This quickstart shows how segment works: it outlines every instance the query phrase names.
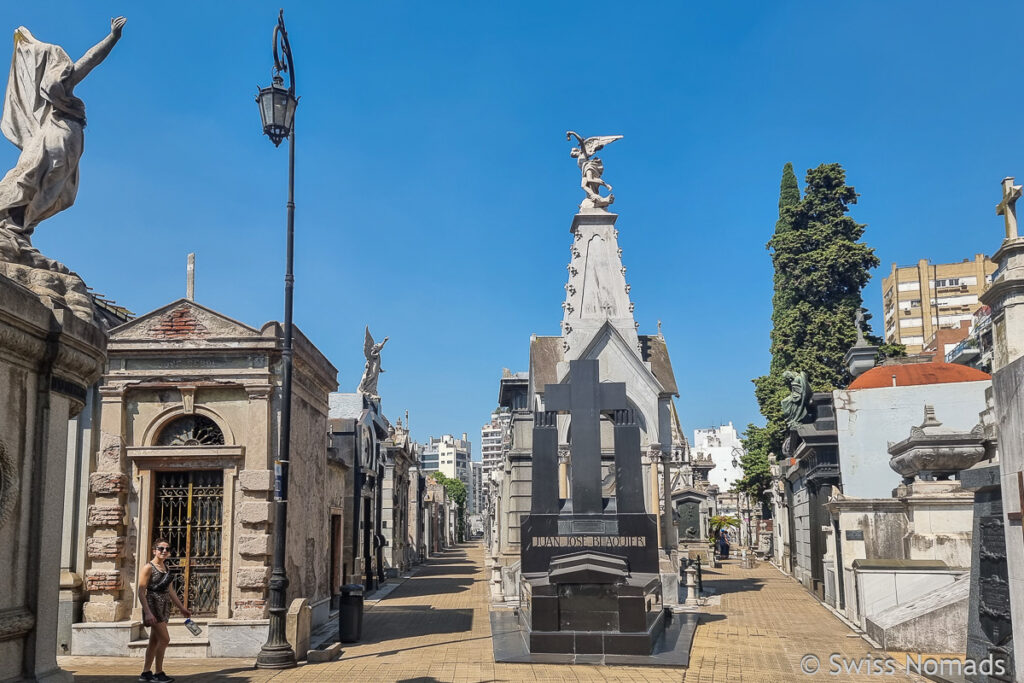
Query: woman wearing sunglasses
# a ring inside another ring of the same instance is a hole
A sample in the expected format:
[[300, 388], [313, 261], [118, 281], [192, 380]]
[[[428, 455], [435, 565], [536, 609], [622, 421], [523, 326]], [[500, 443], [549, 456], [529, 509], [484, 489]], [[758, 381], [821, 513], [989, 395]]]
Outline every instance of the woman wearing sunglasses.
[[[190, 611], [185, 608], [176, 592], [171, 585], [173, 578], [165, 563], [170, 555], [170, 547], [167, 539], [160, 537], [153, 542], [153, 559], [143, 567], [140, 576], [138, 592], [144, 615], [144, 624], [150, 628], [150, 636], [145, 655], [145, 669], [138, 680], [146, 682], [151, 681], [166, 683], [174, 681], [163, 672], [163, 662], [165, 651], [169, 643], [169, 635], [167, 626], [172, 602], [187, 619], [191, 617]], [[157, 673], [153, 675], [151, 667], [155, 658]]]

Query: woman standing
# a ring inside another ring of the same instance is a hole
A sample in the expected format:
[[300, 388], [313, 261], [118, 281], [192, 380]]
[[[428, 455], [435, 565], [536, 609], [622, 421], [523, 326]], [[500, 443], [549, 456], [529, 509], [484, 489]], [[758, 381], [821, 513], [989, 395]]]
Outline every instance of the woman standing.
[[[163, 672], [163, 660], [165, 651], [169, 643], [169, 635], [167, 627], [172, 601], [186, 618], [192, 617], [190, 611], [185, 608], [171, 584], [173, 578], [165, 563], [171, 553], [168, 540], [161, 537], [155, 540], [153, 546], [153, 559], [142, 568], [138, 592], [144, 615], [144, 624], [150, 628], [150, 636], [145, 655], [145, 669], [137, 680], [146, 682], [153, 681], [164, 683], [174, 681]], [[155, 658], [157, 673], [153, 675], [151, 667]]]

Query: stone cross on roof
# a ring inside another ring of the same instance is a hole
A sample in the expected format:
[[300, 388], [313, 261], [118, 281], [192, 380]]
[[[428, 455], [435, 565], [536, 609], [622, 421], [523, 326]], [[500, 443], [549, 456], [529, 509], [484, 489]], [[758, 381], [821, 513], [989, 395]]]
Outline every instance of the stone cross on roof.
[[1002, 181], [1003, 200], [996, 206], [996, 214], [1004, 216], [1006, 235], [1006, 239], [1014, 239], [1018, 237], [1017, 219], [1015, 205], [1016, 201], [1021, 197], [1022, 191], [1022, 186], [1017, 186], [1013, 185], [1014, 177], [1007, 176]]

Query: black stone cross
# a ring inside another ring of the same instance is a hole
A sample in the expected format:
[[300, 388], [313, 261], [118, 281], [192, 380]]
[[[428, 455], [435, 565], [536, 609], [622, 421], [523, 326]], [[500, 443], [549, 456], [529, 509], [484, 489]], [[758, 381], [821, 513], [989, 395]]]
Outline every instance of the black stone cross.
[[577, 514], [599, 514], [603, 512], [600, 424], [601, 413], [628, 409], [624, 383], [601, 384], [599, 378], [599, 365], [597, 360], [572, 360], [570, 364], [568, 384], [546, 385], [544, 401], [546, 411], [568, 411], [571, 417], [570, 470], [572, 513]]

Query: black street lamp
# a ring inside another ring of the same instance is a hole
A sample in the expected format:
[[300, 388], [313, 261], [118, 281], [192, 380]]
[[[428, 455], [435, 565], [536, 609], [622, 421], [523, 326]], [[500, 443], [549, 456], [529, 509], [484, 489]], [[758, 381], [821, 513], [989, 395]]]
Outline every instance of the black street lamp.
[[[296, 667], [295, 653], [285, 637], [286, 605], [286, 590], [289, 584], [285, 568], [288, 472], [290, 449], [290, 421], [291, 413], [293, 336], [292, 313], [293, 289], [294, 195], [294, 115], [298, 100], [295, 95], [295, 79], [291, 50], [281, 11], [272, 36], [274, 63], [272, 85], [260, 90], [256, 99], [258, 103], [264, 131], [277, 147], [286, 136], [289, 140], [289, 168], [287, 214], [287, 233], [284, 322], [282, 356], [282, 396], [279, 456], [275, 463], [275, 499], [273, 567], [270, 583], [269, 631], [267, 640], [256, 659], [256, 668], [275, 669]], [[289, 73], [289, 87], [285, 88], [281, 73]]]

